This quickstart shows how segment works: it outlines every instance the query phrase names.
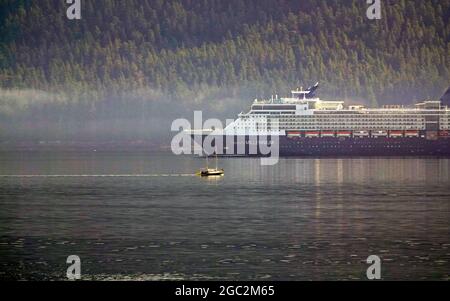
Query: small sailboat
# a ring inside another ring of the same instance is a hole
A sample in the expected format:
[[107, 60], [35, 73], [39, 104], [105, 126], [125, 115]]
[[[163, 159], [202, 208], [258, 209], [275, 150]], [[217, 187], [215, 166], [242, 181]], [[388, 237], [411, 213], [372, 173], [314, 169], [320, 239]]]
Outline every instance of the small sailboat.
[[216, 165], [214, 169], [210, 168], [209, 169], [208, 160], [208, 155], [206, 155], [206, 168], [199, 171], [198, 174], [199, 175], [203, 177], [216, 176], [223, 176], [224, 174], [224, 170], [218, 168], [218, 163], [217, 152], [215, 156]]

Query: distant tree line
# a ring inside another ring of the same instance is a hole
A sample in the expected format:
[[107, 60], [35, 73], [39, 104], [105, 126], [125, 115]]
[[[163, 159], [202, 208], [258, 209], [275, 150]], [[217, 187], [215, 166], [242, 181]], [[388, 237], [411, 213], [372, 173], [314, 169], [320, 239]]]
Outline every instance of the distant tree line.
[[[382, 20], [367, 20], [366, 15], [367, 1], [355, 0], [95, 0], [82, 0], [82, 20], [73, 21], [66, 19], [67, 4], [62, 0], [0, 0], [0, 113], [9, 116], [28, 110], [28, 117], [36, 104], [46, 107], [34, 110], [55, 110], [62, 114], [111, 118], [118, 114], [136, 116], [145, 111], [151, 112], [155, 101], [189, 106], [197, 104], [216, 107], [215, 99], [227, 100], [234, 106], [232, 99], [248, 99], [285, 93], [294, 87], [311, 84], [319, 80], [322, 84], [321, 96], [346, 99], [351, 102], [362, 102], [374, 106], [386, 103], [408, 103], [425, 98], [438, 98], [450, 83], [450, 0], [382, 0], [383, 16]], [[220, 103], [220, 108], [226, 108], [228, 103]]]

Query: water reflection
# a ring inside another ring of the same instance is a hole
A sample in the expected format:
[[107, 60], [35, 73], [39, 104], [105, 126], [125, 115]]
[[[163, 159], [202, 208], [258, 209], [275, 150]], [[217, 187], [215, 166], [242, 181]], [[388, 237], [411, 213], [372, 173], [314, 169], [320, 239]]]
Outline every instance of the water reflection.
[[[1, 178], [0, 187], [0, 278], [18, 279], [58, 279], [64, 276], [66, 255], [77, 254], [88, 261], [83, 270], [94, 279], [115, 279], [121, 276], [146, 278], [155, 275], [182, 275], [183, 279], [301, 280], [320, 279], [364, 279], [366, 266], [364, 261], [370, 254], [379, 254], [385, 261], [385, 279], [448, 279], [450, 254], [450, 221], [449, 160], [428, 158], [295, 158], [281, 159], [279, 164], [273, 167], [261, 166], [259, 159], [223, 159], [220, 164], [225, 170], [225, 177], [193, 177], [192, 172], [203, 167], [204, 160], [188, 157], [175, 157], [169, 154], [125, 153], [33, 153], [23, 154], [1, 153], [0, 158], [0, 175], [92, 175], [92, 177], [71, 177]], [[146, 177], [99, 177], [95, 175], [153, 175]]]

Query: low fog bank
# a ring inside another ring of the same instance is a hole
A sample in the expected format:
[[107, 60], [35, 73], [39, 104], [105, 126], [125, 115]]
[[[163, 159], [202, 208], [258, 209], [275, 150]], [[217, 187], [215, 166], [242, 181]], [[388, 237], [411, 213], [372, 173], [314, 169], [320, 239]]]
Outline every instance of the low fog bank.
[[85, 92], [86, 96], [70, 96], [63, 93], [53, 93], [31, 90], [0, 90], [0, 147], [4, 149], [19, 147], [26, 148], [45, 148], [60, 147], [115, 148], [140, 147], [160, 149], [168, 147], [175, 132], [171, 132], [171, 126], [173, 121], [179, 118], [183, 118], [193, 122], [194, 111], [202, 111], [204, 118], [217, 118], [224, 121], [236, 117], [238, 113], [249, 108], [253, 97], [248, 98], [249, 94], [238, 89], [216, 89], [201, 93], [187, 92], [185, 96], [165, 94], [151, 90], [140, 90], [99, 97], [96, 93]]
[[[252, 87], [216, 88], [207, 87], [202, 91], [188, 91], [176, 94], [165, 93], [149, 89], [144, 89], [118, 93], [102, 94], [91, 91], [87, 91], [74, 95], [36, 90], [0, 90], [0, 148], [4, 149], [20, 147], [27, 149], [37, 147], [47, 149], [59, 147], [77, 147], [114, 149], [135, 148], [142, 147], [146, 149], [167, 149], [175, 132], [171, 132], [171, 123], [178, 118], [188, 119], [193, 124], [194, 111], [203, 111], [203, 121], [209, 118], [221, 119], [224, 125], [227, 119], [235, 119], [238, 113], [248, 111], [254, 98], [270, 98], [273, 93], [283, 97], [291, 90], [286, 86], [282, 88], [285, 93], [267, 91], [256, 85]], [[319, 94], [321, 98], [345, 100], [347, 104], [364, 104], [370, 106], [370, 101], [361, 97], [341, 96], [321, 88]], [[413, 103], [418, 96], [411, 95], [410, 99], [403, 99], [397, 103]]]

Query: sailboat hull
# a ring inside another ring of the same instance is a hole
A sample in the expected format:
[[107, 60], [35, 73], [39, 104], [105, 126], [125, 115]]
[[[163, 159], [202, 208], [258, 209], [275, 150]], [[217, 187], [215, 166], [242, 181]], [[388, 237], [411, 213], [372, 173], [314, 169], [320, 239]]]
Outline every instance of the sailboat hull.
[[215, 170], [213, 171], [202, 171], [201, 174], [202, 177], [215, 176], [220, 176], [224, 175], [224, 171], [222, 170]]

